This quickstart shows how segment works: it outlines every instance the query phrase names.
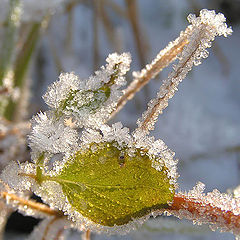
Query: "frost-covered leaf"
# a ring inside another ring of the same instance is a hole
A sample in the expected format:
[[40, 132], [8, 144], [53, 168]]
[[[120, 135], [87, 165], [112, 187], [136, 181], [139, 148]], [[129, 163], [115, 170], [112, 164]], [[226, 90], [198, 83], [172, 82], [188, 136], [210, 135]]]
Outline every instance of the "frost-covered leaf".
[[106, 60], [107, 62], [106, 66], [101, 68], [101, 70], [95, 72], [95, 76], [90, 76], [88, 79], [82, 80], [72, 73], [61, 74], [58, 81], [57, 81], [50, 86], [43, 98], [55, 114], [56, 119], [63, 117], [73, 117], [73, 119], [79, 128], [84, 126], [97, 128], [101, 126], [104, 122], [108, 120], [111, 113], [116, 107], [118, 100], [121, 96], [123, 92], [119, 88], [126, 84], [124, 76], [129, 69], [130, 63], [131, 61], [130, 54], [126, 53], [119, 55], [115, 53], [110, 55]]
[[55, 176], [43, 176], [43, 180], [54, 181], [60, 184], [63, 192], [66, 196], [72, 208], [86, 218], [97, 224], [107, 226], [122, 225], [126, 224], [136, 218], [140, 218], [149, 214], [154, 210], [166, 208], [173, 198], [174, 191], [169, 190], [175, 188], [170, 183], [167, 174], [168, 169], [163, 165], [161, 172], [152, 167], [152, 159], [147, 155], [145, 150], [137, 149], [134, 155], [130, 156], [127, 152], [128, 148], [122, 148], [115, 142], [104, 143], [92, 144], [87, 150], [77, 152], [65, 166], [59, 174]]

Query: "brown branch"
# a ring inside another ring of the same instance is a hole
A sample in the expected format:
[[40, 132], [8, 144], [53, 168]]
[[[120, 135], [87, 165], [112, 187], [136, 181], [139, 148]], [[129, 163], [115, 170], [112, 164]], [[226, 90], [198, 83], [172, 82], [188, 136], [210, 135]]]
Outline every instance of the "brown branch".
[[17, 201], [19, 206], [26, 206], [32, 209], [43, 213], [52, 216], [62, 216], [62, 212], [57, 211], [52, 209], [46, 205], [41, 203], [38, 203], [32, 200], [27, 200], [18, 196], [17, 195], [6, 192], [0, 192], [1, 197], [4, 199], [13, 201]]
[[183, 217], [195, 221], [199, 221], [204, 223], [215, 224], [220, 227], [225, 231], [235, 232], [235, 231], [240, 229], [240, 215], [236, 215], [231, 211], [225, 211], [220, 208], [213, 205], [209, 203], [207, 204], [200, 199], [193, 198], [180, 194], [175, 194], [172, 205], [169, 208], [169, 212], [181, 218]]

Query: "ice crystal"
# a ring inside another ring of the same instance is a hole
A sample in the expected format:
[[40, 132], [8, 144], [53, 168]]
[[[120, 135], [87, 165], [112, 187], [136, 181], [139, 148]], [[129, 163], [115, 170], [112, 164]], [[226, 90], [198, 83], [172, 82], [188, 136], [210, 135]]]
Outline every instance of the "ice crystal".
[[[178, 38], [159, 54], [155, 60], [138, 74], [135, 73], [135, 80], [132, 85], [136, 92], [140, 80], [156, 75], [155, 66], [163, 67], [171, 62], [181, 52], [178, 56], [179, 60], [160, 88], [156, 98], [150, 101], [148, 109], [138, 121], [138, 128], [132, 133], [118, 121], [111, 126], [106, 123], [116, 108], [120, 98], [126, 92], [120, 89], [126, 82], [124, 76], [129, 69], [131, 60], [130, 54], [126, 53], [119, 55], [115, 53], [110, 55], [107, 59], [107, 64], [87, 79], [81, 79], [73, 73], [64, 73], [60, 75], [59, 80], [50, 86], [43, 98], [50, 109], [46, 112], [40, 113], [32, 119], [32, 129], [28, 138], [32, 153], [33, 163], [26, 163], [20, 164], [12, 163], [7, 166], [0, 176], [0, 192], [7, 205], [27, 215], [45, 218], [31, 235], [29, 239], [46, 238], [53, 239], [65, 228], [76, 228], [81, 231], [88, 229], [98, 231], [125, 233], [134, 228], [137, 224], [141, 224], [151, 215], [155, 216], [163, 213], [193, 220], [194, 223], [209, 223], [213, 227], [239, 235], [240, 229], [238, 218], [240, 214], [240, 201], [238, 188], [234, 197], [215, 190], [210, 193], [204, 194], [204, 184], [199, 183], [188, 193], [175, 193], [177, 186], [177, 162], [174, 158], [175, 153], [169, 149], [164, 142], [148, 135], [160, 113], [168, 106], [168, 102], [177, 90], [178, 85], [194, 65], [200, 64], [202, 59], [208, 56], [206, 48], [210, 47], [212, 42], [217, 35], [229, 35], [233, 31], [226, 25], [224, 15], [203, 9], [199, 17], [190, 14], [188, 18], [190, 25]], [[44, 203], [48, 204], [55, 217], [46, 218], [47, 212], [36, 211], [36, 206], [27, 202], [31, 191], [41, 198]], [[8, 132], [8, 127], [0, 125], [2, 132]], [[166, 55], [165, 62], [160, 65], [159, 61]], [[176, 51], [172, 56], [170, 50]], [[59, 215], [60, 210], [65, 216]], [[54, 226], [48, 230], [49, 225]]]
[[69, 127], [64, 125], [64, 120], [55, 121], [53, 117], [49, 111], [48, 113], [40, 113], [35, 117], [33, 118], [32, 123], [32, 129], [31, 133], [29, 137], [29, 144], [33, 152], [40, 152], [38, 153], [46, 152], [55, 154], [58, 153], [72, 152], [76, 147], [78, 143], [78, 135], [77, 131]]
[[27, 239], [28, 240], [33, 240], [52, 239], [56, 239], [63, 240], [67, 238], [66, 230], [72, 227], [71, 225], [72, 225], [70, 221], [69, 221], [64, 217], [48, 217], [43, 220], [36, 226], [31, 234]]
[[118, 100], [121, 96], [123, 92], [119, 88], [126, 84], [124, 76], [129, 69], [130, 63], [131, 61], [130, 54], [126, 53], [119, 55], [115, 53], [110, 55], [107, 59], [107, 66], [102, 67], [100, 71], [96, 71], [94, 76], [92, 76], [85, 80], [81, 80], [76, 76], [73, 73], [61, 74], [59, 80], [51, 85], [44, 97], [45, 102], [55, 111], [56, 116], [65, 116], [72, 117], [74, 122], [80, 127], [91, 127], [98, 128], [108, 119], [110, 114], [115, 108]]
[[150, 130], [154, 130], [154, 124], [157, 119], [159, 114], [162, 114], [163, 110], [168, 106], [168, 102], [174, 95], [180, 82], [185, 78], [188, 72], [192, 69], [193, 65], [199, 65], [202, 58], [206, 58], [208, 55], [208, 51], [205, 49], [210, 47], [212, 42], [216, 36], [224, 35], [226, 37], [232, 33], [232, 29], [227, 27], [223, 14], [216, 14], [215, 11], [211, 11], [204, 9], [200, 11], [200, 15], [198, 18], [194, 15], [189, 15], [188, 19], [191, 24], [180, 36], [187, 38], [189, 43], [185, 46], [182, 52], [179, 56], [179, 62], [172, 68], [174, 69], [163, 82], [160, 88], [156, 99], [151, 100], [148, 105], [148, 110], [142, 114], [142, 118], [137, 121], [139, 128], [147, 133]]
[[12, 189], [15, 191], [24, 192], [22, 191], [30, 190], [30, 189], [34, 183], [33, 179], [22, 176], [21, 176], [20, 172], [28, 173], [34, 173], [34, 168], [32, 164], [31, 165], [29, 164], [24, 163], [20, 165], [19, 165], [15, 162], [11, 162], [3, 171], [1, 174], [1, 180], [6, 184]]
[[236, 235], [240, 235], [239, 223], [238, 218], [240, 214], [240, 198], [231, 196], [231, 194], [221, 193], [216, 189], [211, 192], [204, 194], [205, 185], [203, 183], [199, 182], [193, 189], [188, 192], [179, 192], [178, 196], [186, 198], [186, 202], [181, 211], [169, 211], [169, 213], [174, 215], [181, 219], [184, 218], [191, 220], [195, 223], [200, 224], [206, 223], [209, 224], [212, 230], [220, 229], [220, 231], [230, 231]]
[[26, 148], [27, 144], [26, 137], [29, 132], [30, 128], [29, 124], [27, 123], [11, 124], [6, 122], [2, 119], [0, 119], [0, 170], [2, 170], [9, 162], [13, 160], [21, 162], [28, 160], [30, 157], [28, 153]]

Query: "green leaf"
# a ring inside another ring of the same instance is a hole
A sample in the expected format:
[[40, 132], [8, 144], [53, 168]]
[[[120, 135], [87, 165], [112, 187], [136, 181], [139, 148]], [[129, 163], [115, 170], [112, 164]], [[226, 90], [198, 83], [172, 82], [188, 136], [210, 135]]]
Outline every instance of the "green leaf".
[[135, 218], [140, 218], [150, 213], [151, 211], [168, 207], [168, 203], [173, 200], [174, 192], [169, 190], [174, 188], [169, 182], [167, 175], [167, 170], [164, 166], [160, 172], [152, 167], [152, 161], [146, 153], [142, 150], [136, 149], [135, 156], [130, 157], [127, 152], [127, 148], [121, 149], [116, 142], [108, 143], [92, 144], [88, 150], [77, 152], [64, 167], [58, 176], [53, 177], [47, 176], [43, 176], [42, 180], [49, 180], [58, 182], [62, 187], [63, 192], [67, 197], [69, 202], [74, 210], [78, 212], [95, 223], [107, 226], [121, 225], [126, 224]]
[[[56, 117], [59, 117], [63, 115], [64, 110], [68, 109], [68, 110], [72, 111], [74, 110], [70, 110], [72, 106], [73, 107], [79, 111], [86, 109], [92, 114], [94, 114], [109, 98], [111, 94], [111, 87], [115, 82], [115, 81], [118, 77], [119, 71], [119, 67], [121, 63], [114, 65], [114, 72], [110, 75], [109, 80], [107, 83], [103, 83], [101, 87], [99, 89], [93, 90], [74, 90], [70, 89], [70, 90], [66, 98], [67, 99], [62, 100], [59, 107], [56, 111], [55, 113]], [[81, 99], [81, 103], [79, 103], [79, 99]]]

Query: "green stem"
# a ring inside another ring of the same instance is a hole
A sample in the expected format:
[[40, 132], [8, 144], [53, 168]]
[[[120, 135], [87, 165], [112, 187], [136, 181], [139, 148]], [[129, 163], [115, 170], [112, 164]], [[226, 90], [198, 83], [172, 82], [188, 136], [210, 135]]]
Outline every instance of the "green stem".
[[16, 43], [16, 37], [18, 32], [18, 28], [20, 21], [21, 9], [19, 0], [10, 0], [10, 8], [8, 16], [5, 27], [5, 29], [3, 37], [3, 42], [0, 53], [1, 54], [0, 65], [0, 86], [3, 86], [3, 80], [10, 68], [11, 64], [13, 60], [13, 55]]
[[42, 175], [44, 161], [44, 157], [45, 153], [43, 153], [45, 152], [41, 153], [36, 162], [37, 167], [36, 170], [36, 178], [35, 178], [38, 183], [41, 184], [43, 180], [43, 173]]
[[17, 111], [16, 111], [18, 108], [19, 102], [23, 101], [24, 95], [24, 86], [27, 72], [29, 68], [29, 64], [34, 51], [38, 40], [41, 27], [41, 23], [34, 23], [31, 27], [31, 28], [24, 44], [21, 50], [17, 56], [14, 65], [14, 87], [16, 87], [20, 88], [21, 93], [20, 94], [20, 100], [18, 103], [13, 101], [14, 100], [10, 99], [9, 100], [7, 107], [6, 107], [4, 115], [8, 120], [12, 120], [16, 119]]

